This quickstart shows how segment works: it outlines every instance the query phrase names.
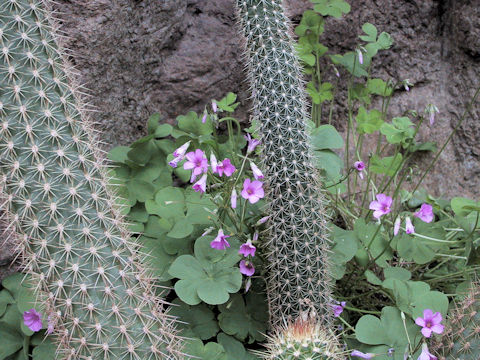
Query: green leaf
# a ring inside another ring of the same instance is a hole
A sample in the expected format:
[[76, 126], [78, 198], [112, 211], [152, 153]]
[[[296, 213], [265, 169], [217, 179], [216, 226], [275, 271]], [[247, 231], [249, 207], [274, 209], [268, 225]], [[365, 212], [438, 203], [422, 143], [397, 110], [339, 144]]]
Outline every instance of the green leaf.
[[411, 272], [406, 269], [398, 267], [389, 267], [384, 269], [384, 275], [386, 279], [390, 278], [394, 279], [403, 280], [410, 280], [411, 276]]
[[358, 249], [358, 241], [354, 232], [345, 230], [338, 227], [332, 224], [332, 235], [331, 237], [334, 243], [332, 249], [331, 261], [332, 263], [332, 276], [337, 280], [342, 278], [345, 272], [346, 263], [352, 259], [355, 255]]
[[153, 185], [149, 182], [135, 178], [127, 182], [127, 186], [129, 193], [129, 198], [138, 200], [136, 201], [144, 202], [150, 199], [153, 199], [155, 189]]
[[205, 345], [203, 343], [200, 339], [191, 339], [185, 342], [187, 343], [183, 352], [196, 359], [203, 360], [228, 360], [228, 356], [225, 351], [222, 345], [212, 342], [210, 342]]
[[379, 110], [374, 109], [369, 112], [362, 106], [359, 109], [358, 114], [356, 118], [357, 126], [357, 130], [360, 134], [365, 133], [371, 134], [379, 130], [384, 122], [382, 118], [382, 114]]
[[181, 219], [176, 218], [173, 227], [167, 235], [172, 238], [180, 239], [188, 236], [193, 232], [194, 228], [191, 222], [188, 218], [185, 217]]
[[321, 125], [313, 130], [311, 133], [311, 143], [315, 150], [334, 149], [338, 149], [343, 148], [344, 144], [343, 139], [338, 132], [333, 126], [329, 125]]
[[434, 312], [440, 312], [445, 320], [447, 315], [449, 302], [448, 301], [448, 297], [444, 294], [438, 291], [428, 291], [430, 292], [419, 295], [414, 295], [412, 305], [414, 308], [412, 315], [413, 318], [423, 317], [423, 311], [426, 309], [430, 309]]
[[315, 155], [314, 159], [316, 167], [325, 170], [327, 179], [334, 179], [338, 178], [344, 165], [342, 160], [337, 154], [330, 150], [321, 150], [319, 151], [315, 151]]
[[209, 118], [204, 124], [196, 113], [191, 111], [187, 114], [178, 116], [177, 119], [179, 129], [182, 130], [191, 135], [197, 136], [209, 134], [213, 133], [212, 123]]
[[480, 202], [477, 202], [471, 199], [460, 197], [453, 197], [451, 201], [451, 207], [454, 213], [459, 216], [467, 216], [472, 210], [468, 209], [467, 206], [480, 206]]
[[161, 118], [161, 117], [160, 113], [153, 113], [149, 118], [147, 122], [147, 130], [149, 134], [153, 134], [159, 126], [159, 122]]
[[203, 196], [198, 192], [196, 192], [192, 189], [187, 189], [185, 192], [185, 201], [187, 209], [187, 214], [186, 216], [192, 224], [212, 224], [212, 218], [216, 216], [212, 213], [216, 208], [216, 206], [207, 194], [203, 194]]
[[144, 261], [146, 262], [149, 268], [159, 281], [167, 281], [173, 278], [168, 272], [170, 265], [174, 262], [178, 255], [175, 255], [168, 254], [165, 250], [161, 240], [152, 238], [145, 236], [141, 236], [137, 239], [143, 246], [143, 251], [150, 256], [146, 256]]
[[397, 250], [400, 256], [404, 259], [408, 261], [413, 261], [418, 264], [425, 264], [433, 260], [435, 253], [434, 249], [421, 239], [405, 234], [403, 234], [398, 240], [397, 246]]
[[169, 219], [182, 218], [185, 216], [185, 203], [184, 190], [176, 187], [169, 186], [162, 189], [157, 192], [155, 196], [155, 201], [147, 200], [145, 204], [145, 208], [149, 214], [156, 215]]
[[394, 176], [401, 166], [403, 158], [401, 154], [397, 153], [395, 157], [392, 156], [381, 158], [376, 154], [371, 157], [370, 163], [369, 170], [375, 173], [380, 174], [385, 174], [389, 176]]
[[[162, 124], [156, 128], [154, 135], [155, 135], [155, 138], [160, 138], [170, 136], [173, 130], [173, 127], [169, 124]], [[158, 142], [155, 143], [158, 144]]]
[[128, 153], [131, 149], [130, 147], [126, 146], [117, 146], [110, 150], [107, 156], [109, 159], [115, 162], [121, 163], [125, 163], [125, 160], [129, 159], [128, 158]]
[[0, 337], [1, 341], [0, 352], [0, 359], [5, 359], [19, 350], [23, 347], [23, 336], [19, 333], [13, 328], [6, 323], [0, 322]]
[[384, 50], [388, 49], [393, 45], [393, 41], [391, 37], [388, 33], [384, 32], [382, 32], [379, 37], [376, 44], [377, 44], [378, 48]]
[[384, 123], [381, 128], [381, 133], [385, 135], [389, 143], [394, 144], [402, 143], [407, 144], [407, 140], [412, 139], [414, 135], [415, 131], [412, 125], [414, 125], [408, 117], [397, 117], [392, 120], [392, 124]]
[[7, 305], [15, 303], [15, 301], [14, 299], [9, 292], [5, 289], [1, 291], [0, 292], [0, 317], [5, 313], [7, 306]]
[[300, 24], [295, 28], [295, 32], [298, 36], [302, 37], [309, 33], [315, 34], [317, 38], [321, 34], [323, 33], [324, 27], [324, 19], [319, 15], [315, 12], [311, 10], [306, 10], [303, 14]]
[[187, 328], [191, 330], [195, 336], [203, 340], [210, 339], [218, 333], [219, 327], [215, 318], [215, 314], [210, 310], [206, 304], [201, 304], [194, 306], [190, 306], [176, 298], [172, 303], [178, 306], [171, 306], [169, 314], [178, 317], [180, 321], [176, 326], [181, 329]]
[[381, 280], [370, 270], [366, 270], [365, 273], [366, 278], [369, 283], [376, 285], [380, 285], [382, 284], [382, 280]]
[[220, 327], [226, 334], [235, 336], [239, 340], [250, 343], [257, 341], [263, 341], [265, 338], [263, 334], [266, 333], [268, 320], [268, 307], [265, 301], [265, 297], [258, 294], [249, 293], [245, 297], [246, 304], [240, 294], [233, 294], [228, 302], [219, 306], [220, 314], [218, 317]]
[[368, 35], [361, 35], [360, 38], [365, 41], [368, 42], [376, 42], [378, 33], [376, 27], [372, 24], [367, 22], [362, 26], [362, 30]]
[[32, 355], [33, 359], [34, 360], [40, 360], [55, 359], [56, 351], [56, 347], [57, 346], [50, 342], [48, 343], [44, 343], [34, 347]]
[[331, 83], [325, 82], [321, 84], [319, 89], [317, 89], [315, 85], [311, 80], [307, 85], [306, 89], [309, 94], [312, 98], [313, 103], [316, 104], [322, 104], [323, 102], [333, 100], [333, 95], [332, 90], [333, 86]]
[[368, 79], [367, 83], [367, 87], [370, 92], [370, 93], [386, 97], [390, 96], [393, 92], [393, 88], [381, 79]]
[[367, 78], [368, 74], [366, 70], [366, 67], [369, 63], [369, 59], [364, 55], [364, 64], [360, 64], [358, 61], [357, 54], [353, 52], [348, 52], [343, 55], [335, 55], [331, 57], [333, 63], [341, 65], [345, 68], [352, 74], [357, 77], [361, 77], [363, 76]]
[[224, 98], [219, 101], [214, 100], [220, 110], [220, 111], [233, 112], [239, 104], [240, 103], [235, 103], [235, 101], [237, 97], [237, 95], [231, 92], [229, 92]]
[[393, 254], [392, 250], [389, 245], [387, 239], [384, 238], [381, 231], [376, 232], [379, 225], [369, 223], [367, 224], [363, 218], [358, 218], [355, 222], [354, 226], [354, 230], [357, 237], [362, 243], [364, 248], [369, 250], [370, 255], [374, 258], [379, 257], [376, 261], [376, 264], [382, 267], [386, 267], [387, 266], [386, 262], [392, 258]]
[[351, 9], [350, 5], [346, 1], [342, 0], [310, 0], [315, 4], [314, 10], [324, 16], [331, 16], [336, 18], [340, 18], [343, 14], [347, 14]]
[[228, 360], [260, 360], [257, 357], [247, 352], [244, 347], [242, 343], [231, 336], [227, 335], [224, 333], [220, 333], [217, 337], [218, 343], [222, 345], [228, 355]]

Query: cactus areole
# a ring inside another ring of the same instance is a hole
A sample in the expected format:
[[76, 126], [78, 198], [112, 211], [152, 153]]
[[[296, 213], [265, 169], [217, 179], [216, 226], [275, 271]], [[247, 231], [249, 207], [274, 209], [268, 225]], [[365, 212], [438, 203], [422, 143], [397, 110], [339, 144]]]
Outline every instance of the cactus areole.
[[325, 325], [331, 324], [332, 312], [328, 305], [331, 293], [328, 269], [328, 258], [329, 244], [324, 206], [325, 201], [320, 189], [318, 172], [314, 166], [307, 130], [307, 103], [301, 67], [294, 49], [291, 27], [280, 0], [236, 0], [237, 18], [244, 40], [248, 77], [252, 93], [253, 113], [259, 125], [258, 131], [263, 145], [261, 166], [266, 182], [269, 222], [266, 244], [269, 265], [268, 274], [268, 293], [272, 326], [281, 324], [286, 320], [294, 320], [299, 316], [315, 317]]
[[82, 106], [68, 77], [68, 69], [57, 47], [47, 2], [35, 0], [1, 0], [0, 8], [0, 175], [3, 198], [3, 208], [18, 238], [26, 271], [34, 275], [37, 297], [49, 311], [49, 329], [53, 330], [58, 341], [57, 358], [94, 360], [107, 359], [180, 359], [171, 319], [163, 313], [162, 303], [156, 295], [147, 273], [138, 262], [140, 250], [126, 232], [112, 194], [107, 190], [105, 172], [88, 124], [81, 112]]

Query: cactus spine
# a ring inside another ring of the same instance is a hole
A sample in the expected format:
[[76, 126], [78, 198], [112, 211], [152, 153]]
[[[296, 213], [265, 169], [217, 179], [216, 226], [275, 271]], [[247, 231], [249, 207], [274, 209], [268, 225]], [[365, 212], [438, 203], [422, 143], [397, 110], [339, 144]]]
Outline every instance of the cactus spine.
[[439, 360], [476, 360], [480, 359], [480, 283], [476, 280], [472, 285], [467, 295], [458, 305], [456, 309], [452, 312], [447, 321], [444, 333], [436, 342], [432, 348], [435, 352], [439, 354]]
[[332, 316], [328, 304], [330, 298], [331, 288], [328, 266], [329, 241], [327, 236], [325, 202], [318, 183], [319, 175], [313, 164], [306, 123], [307, 116], [307, 103], [301, 67], [295, 51], [290, 24], [280, 0], [236, 0], [238, 22], [245, 41], [245, 55], [248, 66], [248, 76], [252, 92], [253, 112], [259, 124], [259, 132], [263, 144], [262, 165], [265, 172], [268, 207], [270, 218], [267, 244], [269, 261], [268, 293], [272, 326], [282, 324], [284, 319], [291, 321], [302, 315], [315, 315], [326, 327], [330, 324]]
[[0, 177], [10, 224], [19, 238], [26, 271], [35, 276], [39, 301], [45, 302], [50, 312], [50, 320], [59, 342], [58, 359], [175, 359], [181, 357], [172, 321], [163, 311], [163, 305], [146, 271], [139, 263], [140, 248], [130, 238], [111, 194], [107, 188], [107, 180], [97, 145], [94, 141], [90, 126], [81, 112], [81, 103], [68, 78], [68, 68], [57, 48], [53, 20], [49, 14], [47, 0], [2, 0], [0, 6]]

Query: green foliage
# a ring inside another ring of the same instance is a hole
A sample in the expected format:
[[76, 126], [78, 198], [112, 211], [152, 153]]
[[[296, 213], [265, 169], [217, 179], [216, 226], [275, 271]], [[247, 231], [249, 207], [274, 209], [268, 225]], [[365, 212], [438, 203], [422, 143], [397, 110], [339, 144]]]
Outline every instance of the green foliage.
[[[38, 304], [33, 290], [30, 285], [31, 278], [20, 273], [16, 273], [4, 279], [2, 283], [3, 288], [0, 292], [0, 336], [1, 340], [0, 355], [0, 360], [9, 359], [27, 360], [31, 358], [34, 360], [54, 359], [56, 345], [52, 343], [51, 338], [45, 338], [45, 331], [47, 324], [46, 313], [42, 304]], [[41, 331], [35, 333], [24, 324], [23, 317], [23, 313], [33, 308], [42, 314], [42, 321], [43, 327]]]

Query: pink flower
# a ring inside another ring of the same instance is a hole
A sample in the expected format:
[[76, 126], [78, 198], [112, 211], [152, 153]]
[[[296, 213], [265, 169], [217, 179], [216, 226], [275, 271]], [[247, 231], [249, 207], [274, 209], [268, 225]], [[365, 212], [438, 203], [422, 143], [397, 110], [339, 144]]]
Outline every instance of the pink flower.
[[217, 165], [217, 170], [218, 174], [220, 177], [225, 173], [226, 176], [228, 177], [232, 175], [235, 171], [236, 170], [235, 166], [232, 165], [230, 159], [227, 158]]
[[334, 312], [334, 317], [339, 317], [340, 315], [343, 311], [345, 306], [346, 306], [346, 301], [335, 304], [332, 304], [330, 305], [332, 308]]
[[42, 324], [42, 315], [39, 313], [34, 309], [30, 309], [30, 310], [24, 312], [23, 315], [24, 324], [31, 330], [35, 332], [37, 332], [41, 330], [43, 325]]
[[417, 325], [422, 327], [421, 333], [427, 338], [430, 338], [433, 331], [434, 333], [440, 334], [444, 331], [444, 325], [440, 324], [442, 320], [442, 316], [440, 312], [433, 313], [432, 309], [425, 309], [423, 313], [423, 318], [419, 317], [414, 321]]
[[422, 346], [422, 351], [420, 355], [417, 360], [437, 360], [437, 357], [430, 353], [429, 351], [426, 343], [425, 342]]
[[248, 132], [246, 136], [245, 134], [244, 137], [248, 142], [247, 153], [248, 154], [254, 151], [257, 145], [258, 146], [260, 144], [260, 140], [255, 139], [254, 140]]
[[173, 156], [176, 158], [179, 157], [184, 156], [189, 146], [191, 141], [188, 141], [178, 148], [173, 152]]
[[215, 114], [217, 111], [217, 105], [215, 101], [212, 101], [212, 109]]
[[263, 217], [257, 221], [256, 225], [258, 226], [265, 223], [269, 218], [271, 216], [267, 216]]
[[183, 166], [185, 170], [189, 170], [193, 169], [192, 174], [191, 183], [195, 180], [196, 176], [208, 171], [208, 161], [205, 156], [205, 154], [201, 149], [196, 149], [195, 152], [190, 152], [186, 154], [187, 161], [185, 162]]
[[179, 162], [183, 160], [184, 156], [180, 156], [173, 159], [174, 160], [169, 161], [169, 165], [174, 168], [176, 168], [177, 167]]
[[236, 209], [237, 203], [237, 193], [235, 188], [234, 188], [231, 195], [231, 205], [232, 209]]
[[435, 113], [439, 113], [439, 112], [438, 108], [434, 105], [432, 104], [428, 104], [425, 110], [425, 111], [429, 116], [429, 121], [430, 125], [433, 125], [435, 120]]
[[376, 197], [377, 201], [372, 201], [369, 206], [369, 209], [374, 210], [373, 216], [377, 219], [378, 219], [382, 216], [387, 214], [392, 211], [391, 210], [391, 206], [393, 201], [392, 198], [384, 194], [377, 194]]
[[400, 216], [399, 218], [398, 216], [394, 223], [394, 235], [395, 237], [398, 233], [400, 228], [401, 222]]
[[358, 57], [360, 65], [361, 64], [363, 64], [363, 55], [361, 50], [359, 49], [357, 49]]
[[210, 165], [213, 173], [216, 173], [217, 171], [217, 167], [218, 163], [216, 158], [213, 152], [212, 151], [210, 158]]
[[256, 180], [260, 180], [264, 178], [264, 176], [263, 174], [255, 164], [251, 161], [250, 162], [250, 166], [253, 173], [254, 177]]
[[254, 274], [255, 270], [253, 263], [249, 261], [243, 260], [241, 261], [240, 262], [240, 272], [245, 275], [247, 276], [251, 276]]
[[415, 232], [415, 229], [411, 221], [410, 217], [407, 217], [405, 221], [406, 223], [406, 232], [407, 234], [411, 234]]
[[252, 204], [256, 203], [260, 199], [264, 197], [264, 191], [262, 187], [263, 185], [260, 181], [254, 180], [253, 182], [248, 178], [244, 180], [243, 189], [241, 195], [242, 197], [247, 200]]
[[355, 357], [359, 357], [363, 359], [370, 359], [374, 357], [375, 355], [376, 354], [368, 353], [364, 353], [358, 350], [353, 350], [351, 354], [350, 355]]
[[249, 279], [246, 281], [245, 289], [245, 293], [247, 293], [249, 290], [251, 286], [251, 278], [247, 278]]
[[219, 250], [224, 250], [228, 247], [230, 247], [230, 245], [226, 239], [227, 238], [231, 236], [225, 235], [224, 234], [222, 229], [220, 229], [217, 236], [210, 244], [211, 248]]
[[207, 113], [208, 112], [204, 111], [204, 114], [202, 118], [202, 123], [206, 123], [207, 117]]
[[196, 193], [197, 192], [205, 193], [206, 189], [206, 186], [207, 174], [204, 174], [200, 179], [200, 180], [195, 183], [192, 187]]
[[363, 161], [358, 161], [354, 163], [354, 168], [358, 171], [359, 175], [359, 176], [362, 180], [364, 178], [362, 170], [363, 171], [365, 169], [365, 165]]
[[245, 243], [240, 246], [239, 254], [241, 254], [245, 257], [249, 256], [249, 255], [253, 257], [254, 256], [255, 256], [256, 247], [253, 245], [252, 246], [252, 242], [250, 239]]
[[433, 211], [433, 207], [429, 204], [425, 203], [423, 205], [422, 203], [420, 210], [415, 213], [414, 212], [414, 216], [427, 223], [429, 223], [433, 221], [434, 217]]

